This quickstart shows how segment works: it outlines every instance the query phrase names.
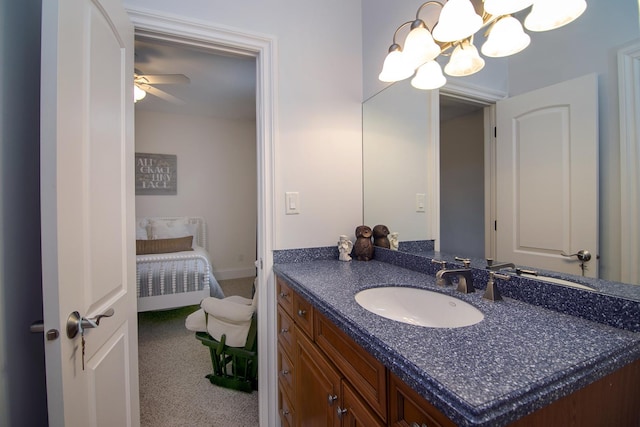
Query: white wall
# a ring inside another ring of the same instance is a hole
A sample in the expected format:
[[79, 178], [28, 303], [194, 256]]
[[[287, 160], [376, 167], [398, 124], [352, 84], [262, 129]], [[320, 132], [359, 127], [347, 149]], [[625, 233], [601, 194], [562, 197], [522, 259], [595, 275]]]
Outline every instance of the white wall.
[[616, 55], [618, 49], [630, 41], [640, 38], [638, 3], [634, 1], [616, 1], [615, 6], [608, 0], [590, 0], [586, 11], [579, 19], [565, 27], [549, 32], [531, 34], [531, 45], [524, 51], [509, 59], [509, 94], [515, 95], [594, 72], [599, 76], [600, 198], [600, 276], [612, 280], [620, 280], [620, 158], [618, 100], [618, 87]]
[[[169, 14], [211, 25], [217, 25], [276, 38], [277, 90], [275, 104], [277, 123], [275, 142], [275, 249], [335, 245], [339, 234], [353, 235], [355, 228], [362, 220], [361, 104], [362, 98], [362, 57], [360, 1], [329, 0], [318, 2], [249, 0], [241, 2], [217, 0], [195, 0], [187, 3], [170, 0], [125, 0], [125, 7], [151, 10], [163, 14]], [[284, 195], [286, 191], [299, 191], [301, 215], [284, 215]]]
[[219, 280], [231, 278], [252, 276], [255, 272], [257, 196], [256, 183], [256, 129], [254, 120], [233, 120], [202, 116], [173, 114], [145, 111], [136, 111], [136, 152], [177, 155], [178, 185], [177, 196], [136, 196], [136, 216], [203, 216], [207, 224], [209, 247], [215, 276]]
[[42, 426], [47, 424], [47, 416], [43, 334], [30, 334], [29, 327], [32, 322], [42, 318], [42, 301], [40, 247], [39, 121], [40, 35], [41, 4], [39, 0], [0, 1], [0, 41], [1, 61], [3, 65], [0, 69], [0, 213], [0, 426]]
[[484, 214], [484, 113], [481, 109], [476, 112], [441, 122], [440, 131], [440, 178], [441, 189], [440, 194], [441, 251], [465, 257], [475, 257], [481, 259], [485, 257]]

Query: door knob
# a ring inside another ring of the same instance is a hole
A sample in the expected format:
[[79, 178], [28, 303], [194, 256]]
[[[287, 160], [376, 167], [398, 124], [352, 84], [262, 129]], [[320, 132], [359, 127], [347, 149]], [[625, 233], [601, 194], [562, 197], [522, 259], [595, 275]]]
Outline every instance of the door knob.
[[105, 312], [93, 318], [87, 318], [80, 316], [79, 312], [75, 311], [70, 314], [67, 321], [66, 330], [68, 338], [72, 339], [79, 333], [77, 332], [83, 333], [84, 329], [93, 328], [99, 326], [100, 320], [105, 317], [109, 317], [113, 316], [115, 312], [112, 307]]

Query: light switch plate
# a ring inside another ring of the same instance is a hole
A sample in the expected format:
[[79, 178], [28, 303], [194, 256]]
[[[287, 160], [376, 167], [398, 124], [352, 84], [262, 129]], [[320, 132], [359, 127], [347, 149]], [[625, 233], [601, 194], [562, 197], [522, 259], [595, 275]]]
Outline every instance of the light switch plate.
[[301, 213], [300, 212], [299, 197], [299, 192], [285, 192], [285, 203], [286, 207], [285, 212], [288, 215], [293, 215]]
[[425, 212], [426, 210], [426, 195], [422, 193], [417, 193], [416, 196], [416, 212]]

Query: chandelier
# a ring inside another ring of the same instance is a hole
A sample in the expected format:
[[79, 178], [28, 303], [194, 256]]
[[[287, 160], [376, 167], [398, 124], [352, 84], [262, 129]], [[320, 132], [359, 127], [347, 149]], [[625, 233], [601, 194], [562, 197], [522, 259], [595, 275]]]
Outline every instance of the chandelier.
[[[531, 7], [529, 13], [524, 20], [524, 27], [530, 31], [546, 31], [558, 28], [571, 22], [580, 16], [587, 7], [586, 0], [483, 0], [480, 6], [482, 14], [477, 13], [471, 0], [447, 0], [444, 4], [437, 1], [427, 1], [418, 8], [415, 20], [406, 22], [397, 28], [393, 36], [393, 43], [389, 48], [379, 79], [384, 82], [400, 81], [412, 76], [411, 84], [418, 89], [435, 89], [443, 86], [447, 81], [436, 58], [441, 55], [450, 57], [444, 69], [445, 74], [452, 76], [469, 76], [481, 70], [486, 64], [473, 43], [473, 35], [486, 26], [488, 36], [481, 48], [482, 55], [489, 57], [503, 57], [515, 54], [526, 48], [530, 42], [530, 36], [525, 33], [521, 22], [512, 15]], [[421, 11], [430, 6], [440, 8], [438, 20], [430, 29], [420, 17]], [[404, 42], [404, 47], [396, 42], [398, 32], [409, 26], [409, 31]]]

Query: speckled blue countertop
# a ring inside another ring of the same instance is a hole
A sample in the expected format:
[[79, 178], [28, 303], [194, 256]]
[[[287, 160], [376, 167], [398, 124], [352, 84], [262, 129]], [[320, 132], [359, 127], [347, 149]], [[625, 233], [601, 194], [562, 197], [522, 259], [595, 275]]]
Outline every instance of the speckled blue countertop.
[[[481, 290], [471, 294], [462, 294], [449, 287], [436, 287], [434, 276], [377, 260], [366, 262], [339, 262], [331, 249], [319, 249], [317, 254], [288, 252], [288, 256], [275, 256], [274, 271], [289, 281], [294, 289], [404, 381], [456, 423], [463, 426], [501, 426], [520, 418], [640, 358], [640, 333], [621, 329], [509, 298], [496, 302], [483, 300]], [[378, 286], [409, 286], [428, 289], [454, 296], [473, 305], [484, 313], [485, 319], [476, 325], [453, 329], [420, 327], [382, 318], [360, 307], [354, 300], [356, 292]]]

